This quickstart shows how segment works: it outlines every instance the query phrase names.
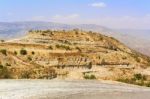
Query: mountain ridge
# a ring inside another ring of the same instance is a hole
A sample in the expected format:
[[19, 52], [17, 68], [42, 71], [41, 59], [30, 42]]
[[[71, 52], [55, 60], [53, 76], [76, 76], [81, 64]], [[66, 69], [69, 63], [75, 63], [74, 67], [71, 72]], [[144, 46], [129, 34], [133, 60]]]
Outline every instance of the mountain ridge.
[[[65, 29], [66, 30], [70, 30], [76, 28], [77, 28], [88, 31], [93, 31], [103, 33], [105, 35], [111, 36], [114, 37], [122, 42], [133, 49], [137, 50], [137, 51], [141, 52], [146, 55], [150, 56], [150, 50], [147, 49], [150, 49], [150, 46], [148, 46], [150, 41], [148, 38], [149, 32], [147, 29], [146, 31], [142, 30], [139, 32], [136, 31], [138, 30], [131, 30], [125, 29], [118, 30], [114, 29], [110, 29], [103, 26], [91, 24], [78, 24], [74, 25], [64, 24], [52, 22], [40, 22], [42, 21], [36, 22], [36, 21], [34, 22], [30, 21], [28, 22], [0, 22], [0, 38], [3, 39], [9, 39], [21, 37], [25, 36], [26, 33], [30, 30], [45, 30], [50, 29], [61, 30]], [[145, 38], [141, 35], [146, 35]], [[144, 32], [146, 33], [144, 34], [143, 32]]]

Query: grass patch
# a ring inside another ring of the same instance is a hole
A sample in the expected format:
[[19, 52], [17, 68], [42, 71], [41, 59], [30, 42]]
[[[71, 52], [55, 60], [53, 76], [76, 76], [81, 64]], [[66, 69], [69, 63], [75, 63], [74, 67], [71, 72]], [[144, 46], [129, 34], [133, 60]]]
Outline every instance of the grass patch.
[[142, 86], [150, 87], [150, 81], [147, 81], [146, 76], [141, 74], [134, 74], [132, 78], [121, 78], [117, 79], [117, 81], [126, 83], [131, 84]]
[[7, 55], [7, 50], [5, 49], [1, 49], [0, 51], [3, 55]]
[[56, 48], [61, 49], [71, 50], [72, 49], [68, 46], [64, 45], [58, 45], [57, 43]]
[[84, 79], [92, 79], [90, 80], [95, 79], [96, 79], [95, 75], [84, 75]]

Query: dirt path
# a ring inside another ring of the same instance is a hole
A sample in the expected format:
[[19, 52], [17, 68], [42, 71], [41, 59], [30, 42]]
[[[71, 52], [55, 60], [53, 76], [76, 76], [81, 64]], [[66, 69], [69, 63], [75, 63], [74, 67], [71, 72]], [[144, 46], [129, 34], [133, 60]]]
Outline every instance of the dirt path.
[[146, 99], [150, 99], [150, 90], [149, 88], [134, 86], [125, 84], [111, 83], [106, 83], [99, 81], [69, 81], [49, 80], [1, 80], [0, 83], [0, 99]]

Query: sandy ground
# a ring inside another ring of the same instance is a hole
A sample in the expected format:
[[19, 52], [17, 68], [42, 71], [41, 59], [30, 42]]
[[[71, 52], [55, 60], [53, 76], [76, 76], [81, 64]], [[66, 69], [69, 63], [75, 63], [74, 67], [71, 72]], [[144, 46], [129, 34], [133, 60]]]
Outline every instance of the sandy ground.
[[131, 85], [124, 84], [111, 82], [95, 81], [71, 81], [53, 80], [0, 80], [0, 99], [150, 99], [150, 88], [142, 87]]

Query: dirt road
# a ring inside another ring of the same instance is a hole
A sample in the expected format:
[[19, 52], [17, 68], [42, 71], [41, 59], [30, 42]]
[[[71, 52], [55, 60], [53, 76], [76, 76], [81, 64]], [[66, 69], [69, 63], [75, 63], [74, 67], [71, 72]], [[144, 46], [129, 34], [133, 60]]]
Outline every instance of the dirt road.
[[150, 88], [142, 87], [118, 83], [106, 83], [99, 81], [74, 81], [46, 80], [0, 80], [0, 99], [150, 99]]

